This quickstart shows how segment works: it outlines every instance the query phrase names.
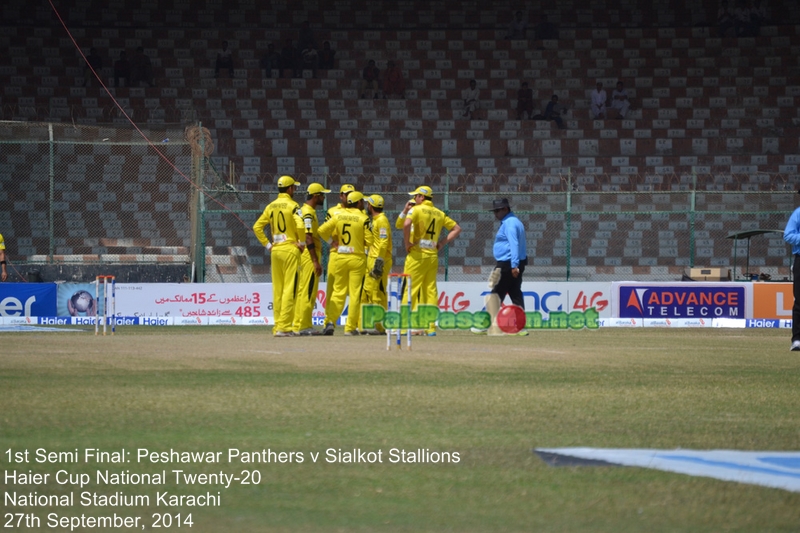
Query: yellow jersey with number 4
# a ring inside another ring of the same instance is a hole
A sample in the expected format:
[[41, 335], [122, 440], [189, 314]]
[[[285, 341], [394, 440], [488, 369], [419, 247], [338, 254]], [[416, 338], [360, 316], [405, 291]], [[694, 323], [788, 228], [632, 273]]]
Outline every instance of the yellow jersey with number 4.
[[425, 200], [420, 204], [415, 206], [407, 213], [412, 222], [411, 235], [410, 242], [424, 254], [438, 254], [438, 243], [443, 229], [451, 230], [455, 227], [457, 223], [442, 211], [434, 206], [430, 200]]

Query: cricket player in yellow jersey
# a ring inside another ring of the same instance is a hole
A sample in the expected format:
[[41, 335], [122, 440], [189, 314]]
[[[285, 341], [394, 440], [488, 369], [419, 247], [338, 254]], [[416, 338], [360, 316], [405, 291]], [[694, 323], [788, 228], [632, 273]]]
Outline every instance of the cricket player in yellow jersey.
[[359, 335], [362, 295], [365, 273], [367, 252], [372, 244], [372, 236], [369, 217], [363, 212], [363, 196], [360, 192], [354, 191], [348, 194], [346, 208], [337, 212], [319, 228], [319, 234], [322, 239], [328, 240], [334, 235], [338, 235], [335, 269], [333, 273], [334, 279], [333, 293], [328, 297], [330, 307], [326, 319], [325, 329], [333, 334], [333, 330], [344, 308], [346, 299], [349, 295], [349, 310], [344, 335]]
[[[305, 247], [305, 229], [299, 205], [292, 198], [298, 184], [292, 176], [284, 175], [279, 178], [278, 183], [279, 196], [267, 206], [253, 227], [256, 237], [267, 249], [271, 256], [271, 268], [273, 288], [273, 308], [275, 319], [273, 334], [277, 337], [293, 337], [292, 328], [298, 271], [301, 254]], [[264, 229], [268, 225], [271, 230], [271, 239], [266, 235]]]
[[319, 278], [322, 274], [321, 255], [321, 241], [318, 234], [317, 208], [323, 205], [326, 194], [332, 192], [318, 183], [313, 183], [308, 186], [306, 200], [301, 207], [302, 217], [305, 229], [305, 239], [306, 249], [301, 255], [297, 297], [294, 314], [293, 331], [295, 335], [320, 335], [322, 330], [314, 330], [312, 326], [312, 314], [316, 303], [319, 285]]
[[[411, 276], [412, 311], [420, 304], [438, 305], [438, 289], [436, 279], [438, 272], [438, 252], [458, 237], [462, 228], [442, 211], [435, 207], [432, 201], [432, 189], [427, 186], [421, 186], [409, 193], [413, 198], [413, 202], [408, 202], [396, 220], [396, 228], [403, 229], [404, 247], [407, 253], [403, 272]], [[435, 324], [430, 324], [427, 330], [427, 335], [436, 335]], [[443, 228], [448, 230], [447, 236], [440, 240]], [[403, 294], [407, 294], [407, 289], [403, 288]]]
[[[368, 255], [366, 269], [368, 275], [365, 279], [363, 303], [379, 304], [386, 310], [388, 300], [388, 276], [392, 268], [392, 254], [393, 250], [391, 228], [390, 222], [384, 213], [384, 199], [380, 195], [374, 194], [366, 198], [368, 212], [372, 220], [372, 230], [373, 242]], [[373, 333], [384, 334], [386, 329], [379, 323]], [[367, 331], [368, 335], [374, 331]]]
[[[336, 322], [328, 319], [330, 312], [330, 298], [333, 293], [335, 265], [338, 244], [336, 235], [334, 232], [329, 252], [327, 270], [326, 293], [325, 316], [325, 324]], [[350, 184], [341, 185], [339, 194], [340, 202], [329, 208], [326, 214], [325, 222], [331, 219], [335, 213], [347, 207], [347, 195], [356, 190], [354, 186]], [[328, 335], [333, 335], [333, 327], [323, 329], [323, 334]]]

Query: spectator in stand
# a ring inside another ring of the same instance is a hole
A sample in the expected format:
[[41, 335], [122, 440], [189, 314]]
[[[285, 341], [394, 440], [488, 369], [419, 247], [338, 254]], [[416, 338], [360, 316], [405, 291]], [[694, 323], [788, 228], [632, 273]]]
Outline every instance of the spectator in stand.
[[84, 86], [90, 86], [92, 78], [95, 78], [95, 73], [98, 78], [102, 79], [102, 73], [103, 63], [101, 58], [93, 46], [86, 57], [86, 64], [84, 68]]
[[281, 51], [279, 63], [281, 72], [279, 77], [283, 77], [284, 72], [287, 70], [291, 70], [291, 77], [300, 77], [301, 75], [299, 63], [298, 53], [294, 46], [291, 38], [287, 38]]
[[471, 119], [475, 118], [475, 115], [480, 106], [479, 96], [480, 92], [477, 86], [476, 80], [472, 79], [469, 83], [469, 88], [462, 91], [463, 103], [463, 117]]
[[315, 49], [317, 48], [317, 43], [315, 39], [313, 31], [310, 27], [310, 22], [307, 20], [301, 24], [299, 31], [298, 43], [297, 50], [304, 50], [311, 46]]
[[324, 41], [322, 50], [319, 53], [319, 68], [325, 70], [333, 69], [334, 67], [336, 51], [332, 49], [329, 41]]
[[272, 77], [272, 69], [279, 69], [279, 56], [276, 51], [273, 43], [269, 43], [266, 51], [260, 60], [260, 66], [264, 71], [264, 75], [267, 79]]
[[559, 129], [563, 129], [564, 127], [563, 119], [561, 117], [562, 113], [566, 112], [567, 108], [558, 103], [559, 97], [554, 94], [551, 98], [546, 107], [544, 113], [531, 117], [535, 120], [547, 120], [556, 122]]
[[303, 69], [312, 71], [312, 78], [316, 78], [319, 65], [319, 59], [315, 44], [313, 42], [309, 42], [306, 48], [302, 50], [301, 55]]
[[606, 106], [607, 96], [606, 92], [603, 88], [602, 82], [597, 82], [595, 90], [591, 92], [591, 109], [592, 115], [595, 120], [606, 118]]
[[215, 65], [215, 78], [219, 76], [219, 71], [226, 68], [229, 72], [229, 77], [234, 79], [234, 68], [232, 52], [228, 45], [228, 41], [223, 41], [222, 46], [217, 55]]
[[629, 111], [630, 105], [630, 101], [629, 101], [627, 92], [622, 81], [618, 81], [615, 89], [612, 94], [611, 108], [617, 110], [619, 119], [624, 119]]
[[144, 53], [144, 49], [141, 46], [137, 48], [136, 53], [130, 61], [131, 73], [131, 79], [130, 83], [131, 87], [137, 87], [143, 81], [147, 83], [150, 87], [154, 87], [152, 64], [150, 58]]
[[736, 25], [735, 16], [733, 10], [729, 5], [728, 0], [721, 0], [720, 6], [718, 10], [717, 18], [717, 22], [719, 37], [725, 37], [730, 29], [734, 29]]
[[523, 40], [527, 38], [528, 23], [524, 18], [522, 11], [517, 11], [513, 19], [509, 24], [506, 39], [515, 40]]
[[394, 95], [399, 95], [400, 99], [404, 99], [405, 85], [402, 70], [393, 60], [389, 60], [384, 75], [383, 91], [385, 99]]
[[374, 60], [370, 59], [362, 72], [362, 78], [359, 92], [362, 99], [367, 98], [367, 94], [370, 94], [372, 99], [377, 98], [380, 91], [380, 74], [379, 70], [376, 66]]
[[767, 17], [766, 7], [761, 2], [761, 0], [753, 0], [748, 8], [746, 0], [740, 0], [737, 4], [734, 15], [736, 20], [736, 33], [737, 37], [757, 37], [761, 32], [761, 24], [763, 24]]
[[119, 58], [114, 64], [114, 83], [115, 87], [122, 87], [120, 80], [123, 79], [126, 85], [130, 85], [131, 79], [131, 73], [130, 62], [128, 61], [126, 51], [121, 51]]
[[533, 112], [533, 92], [529, 87], [527, 82], [523, 82], [521, 87], [518, 91], [517, 114], [517, 120], [522, 120], [525, 113], [527, 113], [528, 118], [532, 118]]
[[539, 23], [534, 27], [535, 39], [540, 40], [557, 40], [559, 37], [559, 31], [556, 25], [550, 22], [546, 14], [542, 14]]
[[[312, 70], [312, 77], [316, 78], [316, 72], [319, 67], [318, 46], [314, 33], [310, 26], [310, 22], [306, 20], [301, 25], [299, 32], [297, 50], [299, 54], [299, 58], [300, 68], [304, 70]], [[302, 72], [299, 74], [302, 76]]]
[[751, 22], [753, 24], [754, 36], [758, 36], [760, 33], [760, 29], [763, 24], [767, 23], [769, 19], [766, 6], [761, 0], [753, 0], [751, 6], [750, 12]]
[[749, 36], [751, 31], [750, 14], [750, 10], [747, 4], [747, 0], [737, 0], [736, 7], [734, 11], [735, 29], [735, 33], [737, 37]]

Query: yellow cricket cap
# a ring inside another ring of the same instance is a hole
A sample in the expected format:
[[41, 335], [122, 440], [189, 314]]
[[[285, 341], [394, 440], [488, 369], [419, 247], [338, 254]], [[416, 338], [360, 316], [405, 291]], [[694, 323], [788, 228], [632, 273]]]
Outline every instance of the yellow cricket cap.
[[292, 176], [288, 175], [282, 175], [278, 180], [277, 184], [279, 188], [289, 187], [293, 185], [300, 185]]
[[310, 194], [331, 193], [331, 190], [325, 189], [324, 186], [318, 183], [310, 183], [307, 189], [307, 193]]
[[352, 192], [356, 190], [354, 186], [350, 184], [343, 184], [340, 189], [339, 193], [342, 194], [346, 194]]
[[384, 201], [383, 197], [377, 194], [374, 194], [366, 198], [366, 201], [370, 203], [373, 207], [381, 209], [384, 207]]
[[421, 186], [408, 194], [411, 196], [422, 195], [426, 197], [432, 197], [432, 190], [430, 187], [426, 186]]
[[351, 191], [347, 196], [347, 203], [350, 204], [356, 204], [356, 203], [364, 198], [363, 194], [357, 191]]

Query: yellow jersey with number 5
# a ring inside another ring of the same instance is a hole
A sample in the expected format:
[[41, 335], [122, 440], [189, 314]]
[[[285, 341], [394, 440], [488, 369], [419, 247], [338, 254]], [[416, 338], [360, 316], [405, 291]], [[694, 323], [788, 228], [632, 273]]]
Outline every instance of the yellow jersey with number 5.
[[336, 252], [340, 254], [359, 254], [364, 258], [373, 241], [369, 217], [362, 211], [353, 207], [343, 209], [332, 214], [331, 218], [321, 225], [318, 230], [321, 238], [327, 240], [336, 234], [338, 241]]

